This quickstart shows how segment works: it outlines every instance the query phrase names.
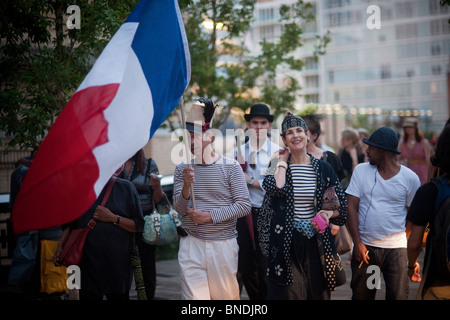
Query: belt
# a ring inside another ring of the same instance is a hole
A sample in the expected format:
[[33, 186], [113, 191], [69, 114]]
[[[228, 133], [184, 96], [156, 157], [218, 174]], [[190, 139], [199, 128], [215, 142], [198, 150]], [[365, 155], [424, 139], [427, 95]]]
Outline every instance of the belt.
[[251, 209], [251, 213], [257, 215], [259, 214], [260, 210], [260, 208], [252, 207]]

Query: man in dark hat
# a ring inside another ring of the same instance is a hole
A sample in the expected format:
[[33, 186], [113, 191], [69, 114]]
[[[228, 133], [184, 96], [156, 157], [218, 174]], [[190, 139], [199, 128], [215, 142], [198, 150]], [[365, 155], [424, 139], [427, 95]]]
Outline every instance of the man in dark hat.
[[237, 158], [240, 163], [246, 163], [244, 172], [252, 204], [252, 213], [246, 217], [238, 219], [237, 223], [239, 251], [238, 274], [239, 281], [244, 285], [250, 299], [253, 300], [262, 300], [267, 298], [267, 283], [265, 257], [262, 254], [259, 245], [256, 221], [265, 193], [262, 187], [262, 183], [270, 161], [270, 159], [274, 152], [278, 151], [280, 147], [269, 139], [268, 135], [271, 128], [274, 116], [270, 114], [270, 109], [265, 103], [257, 103], [250, 107], [250, 113], [244, 115], [247, 128], [246, 135], [250, 138], [244, 145], [238, 146], [237, 153]]
[[363, 139], [364, 143], [368, 145], [367, 154], [369, 162], [359, 164], [355, 168], [350, 183], [346, 191], [348, 198], [348, 219], [347, 225], [352, 236], [354, 246], [351, 264], [352, 272], [351, 287], [353, 291], [352, 299], [359, 300], [375, 299], [376, 289], [379, 289], [380, 270], [383, 274], [386, 285], [386, 299], [404, 300], [408, 299], [409, 282], [407, 272], [407, 254], [406, 250], [407, 242], [405, 224], [407, 211], [421, 182], [418, 177], [413, 171], [397, 162], [395, 156], [401, 153], [397, 150], [398, 142], [398, 136], [393, 130], [387, 127], [378, 128], [368, 139]]

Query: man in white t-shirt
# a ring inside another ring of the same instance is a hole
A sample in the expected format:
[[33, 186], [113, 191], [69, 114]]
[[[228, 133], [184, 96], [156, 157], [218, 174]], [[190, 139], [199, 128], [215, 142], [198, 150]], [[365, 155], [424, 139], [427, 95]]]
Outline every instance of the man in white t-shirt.
[[[354, 246], [351, 265], [352, 269], [352, 277], [351, 286], [353, 293], [352, 299], [357, 300], [375, 299], [376, 290], [379, 286], [379, 279], [373, 276], [377, 268], [382, 272], [386, 285], [386, 299], [408, 299], [409, 282], [407, 274], [406, 231], [406, 214], [417, 190], [420, 186], [420, 180], [414, 172], [396, 161], [396, 155], [400, 153], [397, 149], [398, 143], [398, 136], [391, 128], [383, 127], [376, 130], [369, 138], [362, 141], [368, 145], [367, 154], [370, 163], [361, 163], [355, 169], [346, 192], [348, 196], [348, 210], [347, 225], [352, 236]], [[376, 267], [368, 269], [370, 265]]]

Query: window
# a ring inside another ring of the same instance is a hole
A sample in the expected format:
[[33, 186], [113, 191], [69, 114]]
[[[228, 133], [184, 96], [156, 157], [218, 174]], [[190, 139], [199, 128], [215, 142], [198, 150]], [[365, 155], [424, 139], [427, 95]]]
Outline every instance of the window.
[[382, 65], [380, 75], [381, 79], [387, 79], [391, 78], [391, 70], [390, 65]]
[[258, 21], [261, 22], [273, 21], [274, 19], [274, 8], [267, 8], [263, 9], [259, 9], [258, 16]]
[[328, 71], [328, 80], [330, 84], [333, 84], [334, 82], [334, 71]]
[[318, 70], [318, 65], [315, 57], [306, 57], [305, 60], [305, 71], [313, 71]]
[[305, 83], [305, 88], [318, 88], [319, 84], [319, 79], [318, 75], [313, 75], [311, 76], [306, 76], [304, 77]]
[[334, 91], [334, 102], [337, 103], [339, 102], [340, 98], [340, 96], [339, 91], [335, 90], [337, 91]]
[[403, 25], [397, 25], [396, 28], [396, 38], [399, 39], [405, 39], [410, 38], [417, 37], [418, 30], [417, 29], [417, 24], [405, 24]]
[[439, 42], [435, 41], [431, 43], [431, 55], [433, 56], [442, 54], [441, 53], [441, 46]]
[[431, 69], [432, 69], [432, 75], [440, 75], [441, 73], [441, 66], [439, 65], [433, 65]]
[[405, 18], [412, 17], [413, 15], [413, 3], [411, 2], [405, 2], [401, 3], [396, 3], [395, 7], [396, 17], [399, 18]]
[[261, 26], [260, 29], [260, 39], [271, 39], [273, 38], [275, 34], [274, 29], [274, 25], [268, 25], [266, 26]]
[[307, 94], [309, 95], [305, 95], [305, 101], [308, 103], [319, 103], [319, 94]]
[[441, 24], [441, 21], [439, 20], [433, 20], [435, 21], [430, 21], [430, 33], [433, 37], [433, 35], [437, 35], [441, 34], [440, 28]]

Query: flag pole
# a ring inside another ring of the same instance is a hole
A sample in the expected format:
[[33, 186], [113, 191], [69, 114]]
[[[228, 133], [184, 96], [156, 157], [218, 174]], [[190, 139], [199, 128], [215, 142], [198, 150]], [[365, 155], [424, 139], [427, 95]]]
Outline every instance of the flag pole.
[[[188, 167], [191, 168], [191, 153], [190, 148], [187, 137], [187, 131], [185, 117], [184, 98], [182, 95], [180, 102], [180, 106], [182, 119], [183, 133], [183, 139], [185, 143], [186, 156], [187, 164]], [[193, 209], [196, 209], [195, 202], [195, 198], [194, 191], [192, 183], [190, 188], [193, 206]]]

